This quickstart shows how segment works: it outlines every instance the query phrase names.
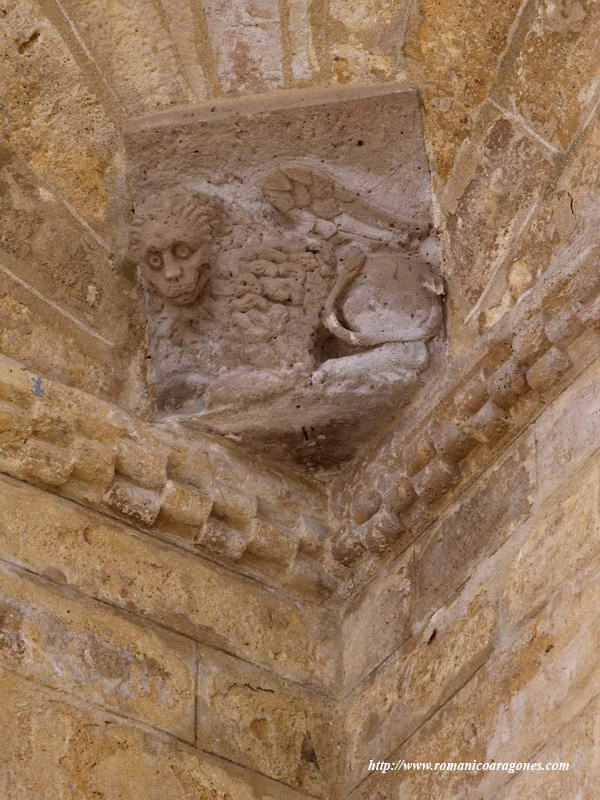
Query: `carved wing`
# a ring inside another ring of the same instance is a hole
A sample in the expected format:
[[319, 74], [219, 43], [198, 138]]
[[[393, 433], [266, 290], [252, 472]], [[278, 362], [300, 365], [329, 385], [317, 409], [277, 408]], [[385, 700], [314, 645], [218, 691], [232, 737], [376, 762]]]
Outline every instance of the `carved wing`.
[[418, 341], [429, 338], [439, 326], [440, 314], [439, 301], [432, 297], [429, 318], [416, 334], [403, 334], [397, 338], [387, 338], [348, 328], [340, 319], [339, 301], [360, 273], [365, 263], [366, 254], [359, 243], [361, 238], [396, 244], [422, 236], [418, 228], [401, 224], [391, 215], [363, 200], [358, 194], [347, 189], [324, 171], [303, 163], [293, 162], [272, 170], [263, 178], [262, 187], [265, 196], [271, 205], [292, 221], [299, 221], [305, 213], [317, 218], [312, 230], [326, 239], [342, 234], [335, 240], [338, 276], [324, 304], [322, 319], [324, 326], [339, 339], [351, 345], [361, 347], [378, 345], [390, 341]]
[[347, 189], [324, 171], [302, 163], [293, 162], [271, 170], [262, 180], [262, 188], [265, 196], [272, 206], [286, 216], [292, 219], [302, 212], [306, 212], [325, 222], [321, 231], [328, 239], [336, 231], [330, 221], [345, 215], [372, 228], [377, 228], [385, 238], [389, 238], [390, 234], [397, 236], [401, 234], [411, 236], [419, 230], [409, 231], [404, 224], [399, 228], [397, 220], [392, 216], [361, 199], [357, 193]]

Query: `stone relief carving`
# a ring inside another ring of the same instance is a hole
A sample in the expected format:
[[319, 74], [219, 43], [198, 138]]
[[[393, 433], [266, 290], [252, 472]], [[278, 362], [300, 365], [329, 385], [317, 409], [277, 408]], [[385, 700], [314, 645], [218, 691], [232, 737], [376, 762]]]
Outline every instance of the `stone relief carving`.
[[416, 375], [428, 365], [427, 341], [437, 332], [442, 318], [439, 291], [425, 253], [430, 231], [399, 229], [394, 218], [361, 199], [323, 169], [306, 163], [289, 162], [258, 176], [264, 197], [260, 215], [216, 195], [179, 188], [137, 198], [131, 236], [132, 254], [139, 265], [146, 295], [150, 348], [154, 366], [158, 407], [161, 411], [206, 419], [209, 425], [242, 430], [267, 423], [271, 430], [305, 429], [326, 425], [333, 419], [350, 419], [414, 385]]
[[410, 86], [393, 86], [300, 90], [273, 96], [223, 100], [140, 118], [124, 126], [128, 179], [134, 206], [129, 259], [138, 265], [145, 292], [151, 387], [158, 416], [171, 424], [216, 432], [279, 457], [317, 466], [338, 463], [412, 398], [431, 359], [437, 367], [443, 356], [437, 342], [442, 317], [429, 178], [418, 95]]

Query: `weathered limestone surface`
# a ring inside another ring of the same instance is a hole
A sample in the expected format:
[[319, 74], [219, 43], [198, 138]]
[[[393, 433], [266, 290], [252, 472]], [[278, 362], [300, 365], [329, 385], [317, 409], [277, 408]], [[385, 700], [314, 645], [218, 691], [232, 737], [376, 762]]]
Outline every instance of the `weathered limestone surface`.
[[517, 0], [492, 4], [479, 0], [465, 0], [459, 3], [425, 0], [419, 3], [404, 47], [408, 60], [407, 67], [417, 74], [424, 89], [425, 117], [430, 144], [435, 159], [437, 184], [442, 186], [451, 172], [455, 158], [461, 144], [472, 131], [478, 108], [485, 99], [496, 74], [498, 60], [507, 45], [520, 4]]
[[279, 3], [275, 0], [266, 0], [259, 5], [245, 0], [233, 4], [218, 0], [207, 0], [204, 4], [208, 30], [215, 46], [217, 66], [217, 74], [221, 88], [226, 93], [252, 93], [283, 87], [282, 53]]
[[[564, 475], [577, 468], [600, 447], [600, 405], [598, 389], [600, 381], [600, 366], [596, 360], [586, 371], [539, 419], [536, 424], [536, 433], [538, 444], [538, 473], [539, 489], [542, 498], [560, 486]], [[581, 425], [581, 420], [585, 420], [585, 426]]]
[[557, 490], [531, 519], [527, 527], [527, 539], [519, 550], [505, 589], [507, 613], [511, 620], [517, 621], [525, 615], [533, 613], [547, 594], [580, 570], [596, 562], [600, 549], [600, 476], [597, 468], [587, 470], [575, 486], [569, 484], [567, 489]]
[[138, 614], [186, 636], [238, 654], [257, 663], [271, 666], [284, 675], [303, 677], [314, 683], [332, 684], [336, 677], [328, 633], [332, 627], [326, 609], [321, 610], [272, 595], [270, 591], [256, 583], [213, 568], [194, 555], [141, 535], [117, 523], [110, 522], [73, 504], [23, 484], [2, 480], [0, 555], [6, 560], [22, 566], [40, 575], [46, 574], [86, 595]]
[[410, 548], [381, 579], [368, 586], [367, 590], [346, 611], [342, 624], [341, 644], [343, 648], [343, 661], [345, 688], [349, 689], [362, 680], [410, 635], [410, 623], [415, 567], [414, 552]]
[[35, 3], [4, 3], [0, 28], [0, 50], [2, 54], [0, 172], [2, 227], [0, 238], [0, 348], [6, 353], [57, 379], [115, 400], [137, 412], [145, 410], [145, 348], [136, 285], [116, 264], [111, 254], [114, 188], [121, 145], [116, 125], [61, 35]]
[[[365, 770], [370, 758], [402, 758], [409, 760], [527, 760], [521, 747], [534, 749], [544, 734], [542, 724], [528, 742], [527, 710], [554, 704], [554, 693], [544, 681], [568, 682], [562, 691], [574, 693], [571, 702], [578, 704], [579, 685], [570, 673], [594, 668], [584, 643], [586, 626], [596, 619], [597, 592], [589, 582], [599, 566], [596, 541], [600, 532], [598, 466], [595, 462], [543, 504], [473, 576], [453, 605], [438, 610], [415, 640], [407, 643], [352, 695], [348, 703], [347, 729], [350, 740], [349, 761]], [[426, 797], [428, 793], [452, 791], [442, 780], [415, 773], [400, 785], [400, 797]], [[564, 657], [571, 664], [562, 676], [560, 662], [544, 667], [564, 626], [566, 635], [579, 637], [567, 647]], [[441, 713], [410, 739], [411, 730], [464, 683], [468, 684]], [[481, 716], [488, 703], [495, 715], [480, 738]], [[466, 773], [452, 778], [457, 790], [462, 791], [475, 779]], [[515, 623], [526, 616], [520, 645], [513, 641]], [[552, 725], [552, 731], [558, 731], [564, 719], [571, 719], [568, 709]], [[600, 690], [597, 676], [590, 678], [589, 692]], [[487, 660], [486, 669], [469, 683], [469, 678]], [[511, 660], [520, 647], [526, 647], [516, 663]], [[552, 602], [548, 613], [541, 611], [550, 598]], [[382, 784], [392, 791], [392, 777]], [[570, 760], [557, 752], [555, 761]], [[393, 742], [403, 742], [399, 750], [394, 751]], [[373, 790], [373, 780], [365, 783]], [[531, 760], [542, 761], [536, 754]]]
[[539, 197], [548, 183], [555, 167], [555, 154], [531, 136], [515, 122], [505, 117], [491, 105], [487, 105], [479, 116], [469, 141], [469, 147], [458, 157], [453, 178], [442, 197], [447, 213], [447, 227], [451, 251], [456, 255], [452, 275], [457, 292], [473, 307], [482, 292], [502, 261], [510, 244], [519, 232]]
[[594, 360], [598, 343], [598, 295], [600, 284], [596, 251], [591, 251], [583, 258], [554, 264], [520, 303], [474, 348], [454, 364], [454, 369], [436, 384], [439, 391], [420, 396], [422, 402], [413, 404], [397, 429], [372, 444], [368, 452], [335, 480], [330, 507], [336, 530], [330, 550], [334, 559], [355, 571], [350, 586], [366, 582], [381, 556], [405, 548], [438, 517], [454, 498], [502, 452], [518, 434]]
[[292, 785], [310, 794], [327, 799], [332, 790], [331, 781], [337, 774], [342, 732], [336, 719], [334, 704], [319, 695], [311, 696], [270, 673], [222, 653], [218, 654], [201, 647], [199, 651], [197, 718], [197, 746], [208, 751]]
[[[159, 9], [162, 24], [166, 26], [172, 38], [174, 51], [182, 73], [193, 93], [194, 101], [204, 99], [207, 95], [212, 81], [211, 62], [206, 53], [207, 43], [205, 37], [205, 22], [202, 12], [202, 7], [190, 0], [169, 0], [169, 2], [160, 2]], [[178, 86], [179, 90], [187, 93], [184, 88]]]
[[525, 434], [475, 485], [443, 518], [431, 531], [425, 534], [425, 540], [416, 559], [416, 584], [413, 596], [414, 621], [427, 619], [432, 612], [448, 601], [483, 558], [494, 552], [517, 525], [530, 514], [532, 497], [536, 481], [533, 436]]
[[319, 71], [319, 65], [316, 53], [316, 40], [323, 37], [323, 30], [311, 24], [312, 18], [319, 4], [310, 0], [296, 0], [288, 5], [279, 3], [283, 11], [284, 30], [282, 40], [284, 59], [284, 74], [289, 73], [292, 84], [296, 85], [305, 83], [311, 79], [314, 73]]
[[[586, 160], [591, 179], [583, 175], [569, 187], [578, 137], [594, 117], [598, 99], [598, 71], [592, 39], [596, 39], [600, 18], [594, 3], [534, 2], [497, 4], [461, 2], [443, 14], [439, 3], [420, 2], [405, 47], [409, 66], [423, 87], [425, 122], [435, 165], [433, 180], [443, 206], [444, 274], [453, 290], [448, 293], [448, 321], [452, 351], [459, 355], [475, 343], [478, 333], [496, 323], [552, 262], [547, 250], [574, 245], [569, 258], [577, 257], [585, 245], [574, 243], [588, 215], [584, 196], [577, 210], [570, 200], [590, 181], [597, 187], [596, 158]], [[503, 150], [505, 158], [494, 156], [494, 149]]]
[[2, 134], [10, 145], [94, 226], [101, 228], [107, 222], [109, 198], [114, 177], [113, 156], [118, 147], [118, 136], [116, 127], [92, 90], [87, 87], [84, 77], [62, 38], [36, 4], [27, 0], [9, 0], [3, 7], [0, 41], [3, 56], [2, 103]]
[[493, 604], [486, 601], [484, 593], [481, 597], [476, 597], [466, 608], [459, 602], [459, 612], [453, 606], [437, 615], [420, 635], [396, 651], [373, 676], [357, 688], [343, 704], [346, 733], [346, 754], [345, 784], [349, 789], [368, 775], [369, 759], [379, 760], [394, 752], [397, 746], [410, 737], [413, 731], [469, 679], [489, 656], [493, 648], [496, 618], [496, 611]]
[[0, 172], [2, 227], [0, 238], [0, 346], [4, 354], [12, 356], [43, 374], [118, 402], [133, 410], [144, 411], [144, 335], [137, 288], [131, 277], [117, 267], [101, 242], [75, 218], [51, 185], [34, 174], [12, 148], [0, 145]]
[[577, 260], [593, 248], [596, 240], [596, 198], [599, 179], [600, 125], [593, 119], [573, 143], [565, 158], [564, 166], [553, 179], [541, 198], [523, 235], [510, 251], [504, 267], [486, 287], [477, 321], [481, 329], [487, 328], [505, 313], [539, 278], [552, 264], [561, 259]]
[[238, 449], [209, 437], [189, 441], [176, 426], [152, 426], [122, 412], [119, 408], [36, 375], [10, 359], [0, 357], [0, 471], [53, 490], [88, 507], [126, 521], [144, 531], [153, 530], [163, 538], [193, 551], [200, 549], [225, 562], [242, 561], [251, 575], [259, 568], [261, 577], [300, 591], [310, 590], [319, 595], [330, 593], [335, 584], [335, 571], [322, 563], [326, 534], [324, 498], [320, 487], [298, 475], [266, 463], [261, 466]]
[[179, 71], [179, 66], [164, 18], [151, 0], [136, 0], [124, 2], [112, 2], [108, 8], [104, 3], [86, 0], [63, 0], [62, 5], [67, 16], [90, 47], [93, 56], [109, 82], [115, 89], [128, 116], [192, 101], [197, 99]]
[[161, 736], [151, 729], [135, 727], [123, 718], [73, 705], [65, 695], [49, 690], [10, 672], [0, 674], [0, 688], [3, 701], [0, 707], [3, 735], [0, 750], [0, 791], [7, 800], [44, 797], [54, 800], [79, 800], [83, 797], [127, 798], [131, 800], [273, 800], [306, 800], [307, 795], [210, 755], [196, 750], [178, 741]]
[[501, 800], [534, 800], [542, 796], [551, 800], [562, 800], [567, 797], [593, 797], [598, 793], [600, 786], [600, 765], [598, 761], [600, 734], [598, 727], [600, 716], [600, 701], [596, 697], [576, 719], [558, 732], [553, 741], [536, 754], [536, 761], [543, 764], [563, 762], [570, 763], [570, 771], [559, 771], [529, 772], [522, 775], [516, 775], [498, 795]]
[[[410, 650], [405, 646], [369, 679], [363, 697], [357, 691], [348, 716], [348, 733], [356, 737], [354, 769], [358, 775], [372, 757], [362, 745], [372, 737], [382, 736], [374, 759], [417, 761], [545, 761], [540, 752], [546, 743], [556, 757], [547, 760], [568, 761], [574, 749], [562, 732], [578, 724], [576, 718], [600, 693], [600, 678], [594, 653], [598, 645], [598, 592], [595, 577], [599, 562], [595, 544], [600, 528], [598, 456], [582, 465], [576, 475], [551, 497], [537, 503], [530, 518], [511, 533], [498, 551], [480, 563], [451, 607], [439, 609]], [[424, 798], [435, 796], [504, 796], [499, 789], [512, 778], [507, 772], [467, 772], [399, 771], [382, 776], [372, 772], [350, 796], [369, 799], [381, 792], [383, 797]], [[594, 750], [582, 732], [581, 749], [571, 769], [580, 769], [577, 786], [594, 785], [598, 773]], [[574, 777], [570, 775], [543, 775], [543, 785], [549, 785], [550, 797]], [[410, 727], [418, 723], [418, 696], [429, 700], [423, 716], [430, 718], [410, 736]], [[513, 778], [520, 781], [540, 785], [542, 778]], [[445, 696], [454, 695], [436, 712], [436, 702], [443, 702]], [[362, 720], [362, 736], [355, 731]], [[395, 750], [393, 739], [403, 740]]]
[[401, 51], [404, 32], [411, 4], [395, 0], [384, 0], [380, 2], [373, 0], [333, 0], [328, 5], [329, 21], [330, 56], [335, 80], [342, 85], [351, 82], [367, 83], [382, 80], [390, 80], [402, 75]]
[[0, 662], [4, 667], [39, 682], [75, 695], [92, 704], [97, 704], [143, 721], [189, 742], [194, 742], [194, 706], [196, 655], [193, 642], [171, 633], [135, 622], [105, 605], [88, 601], [63, 587], [2, 564], [0, 574], [0, 603], [2, 622], [2, 644]]
[[562, 0], [555, 3], [536, 0], [527, 4], [503, 61], [492, 94], [493, 99], [506, 109], [522, 118], [540, 137], [556, 148], [566, 150], [590, 113], [598, 83], [596, 43], [600, 32], [600, 16], [596, 5], [588, 0], [572, 3]]

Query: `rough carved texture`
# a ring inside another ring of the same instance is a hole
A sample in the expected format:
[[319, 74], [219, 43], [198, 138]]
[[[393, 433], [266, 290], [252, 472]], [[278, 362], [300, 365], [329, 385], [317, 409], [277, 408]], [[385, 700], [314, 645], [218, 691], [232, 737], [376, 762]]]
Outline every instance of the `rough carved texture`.
[[146, 529], [157, 530], [191, 548], [197, 548], [226, 561], [249, 558], [249, 568], [256, 560], [291, 587], [297, 580], [303, 590], [330, 591], [333, 586], [332, 578], [321, 564], [325, 531], [323, 500], [318, 490], [300, 479], [264, 467], [262, 474], [254, 468], [250, 477], [247, 457], [208, 439], [193, 445], [177, 434], [139, 422], [113, 406], [30, 373], [8, 358], [0, 359], [0, 471], [59, 492], [65, 496]]
[[[158, 411], [185, 417], [188, 423], [236, 436], [242, 441], [262, 441], [283, 456], [282, 440], [307, 462], [351, 455], [358, 435], [367, 433], [366, 412], [381, 414], [406, 400], [429, 361], [427, 343], [441, 327], [440, 284], [436, 276], [425, 160], [414, 92], [396, 90], [360, 101], [355, 93], [291, 94], [282, 102], [255, 101], [246, 105], [220, 105], [220, 121], [213, 122], [209, 108], [139, 122], [130, 128], [128, 143], [132, 188], [138, 191], [131, 235], [132, 257], [138, 264], [144, 285]], [[403, 125], [404, 147], [392, 157], [377, 150], [383, 130], [368, 128], [360, 121], [371, 106], [386, 119]], [[382, 193], [382, 183], [390, 184], [387, 198]], [[270, 129], [267, 152], [262, 137]]]
[[[596, 252], [592, 252], [578, 264], [555, 266], [511, 316], [510, 322], [498, 325], [474, 354], [464, 358], [452, 376], [443, 399], [430, 404], [414, 429], [404, 435], [401, 457], [395, 459], [396, 469], [389, 469], [399, 433], [388, 435], [375, 454], [339, 481], [339, 497], [334, 493], [333, 510], [339, 509], [337, 525], [338, 531], [332, 542], [332, 556], [343, 565], [350, 566], [368, 550], [377, 553], [382, 550], [380, 537], [373, 537], [371, 529], [379, 528], [381, 503], [372, 504], [373, 486], [377, 486], [388, 510], [398, 516], [395, 532], [385, 544], [392, 548], [396, 541], [404, 545], [436, 515], [436, 502], [463, 478], [471, 477], [474, 463], [479, 470], [489, 459], [492, 448], [529, 421], [537, 410], [536, 401], [526, 398], [530, 390], [545, 398], [565, 374], [574, 369], [568, 349], [578, 352], [575, 342], [581, 337], [584, 348], [597, 346], [598, 324], [595, 312], [600, 286]], [[556, 333], [558, 311], [578, 321]], [[361, 514], [350, 523], [352, 508], [361, 508]], [[552, 345], [548, 334], [559, 339], [561, 346]]]

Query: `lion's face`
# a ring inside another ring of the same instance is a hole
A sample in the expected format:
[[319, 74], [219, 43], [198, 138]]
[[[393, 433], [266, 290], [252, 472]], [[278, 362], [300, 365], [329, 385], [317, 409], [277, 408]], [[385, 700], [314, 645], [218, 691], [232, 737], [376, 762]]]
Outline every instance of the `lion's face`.
[[201, 295], [209, 279], [213, 246], [222, 226], [222, 210], [210, 199], [176, 195], [153, 199], [136, 211], [137, 221], [134, 240], [134, 254], [141, 268], [145, 284], [174, 305], [182, 306], [194, 303]]

